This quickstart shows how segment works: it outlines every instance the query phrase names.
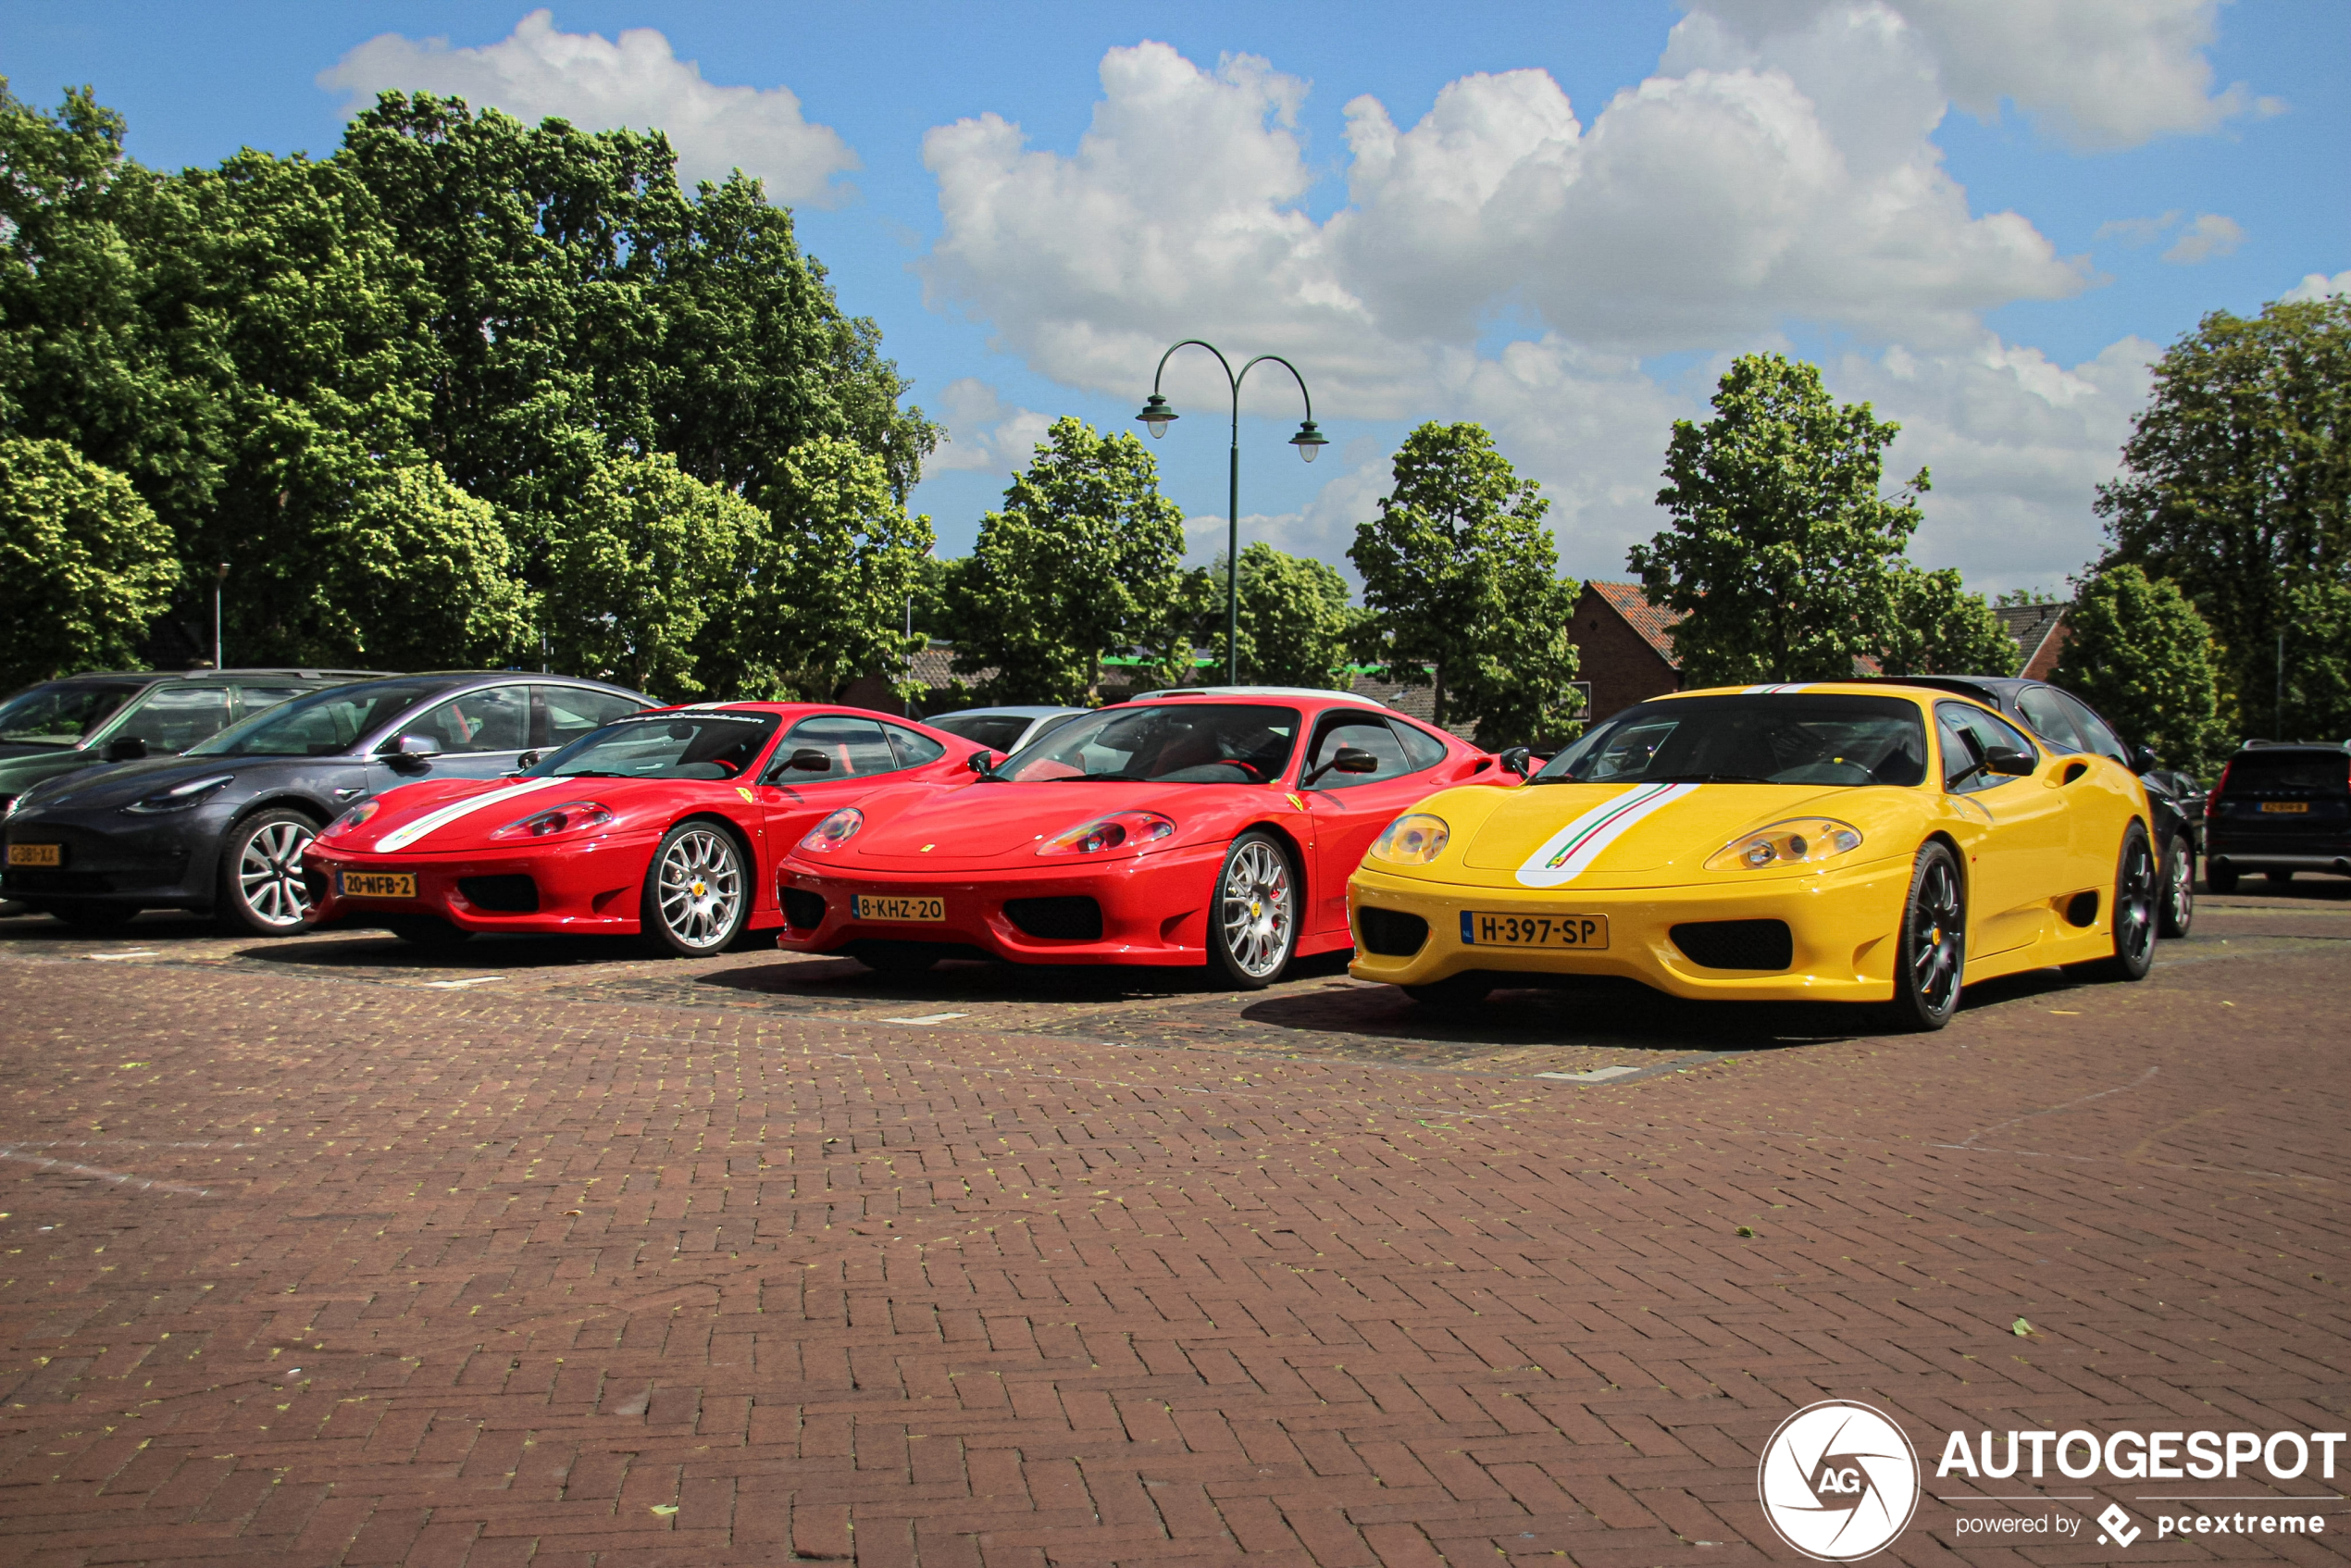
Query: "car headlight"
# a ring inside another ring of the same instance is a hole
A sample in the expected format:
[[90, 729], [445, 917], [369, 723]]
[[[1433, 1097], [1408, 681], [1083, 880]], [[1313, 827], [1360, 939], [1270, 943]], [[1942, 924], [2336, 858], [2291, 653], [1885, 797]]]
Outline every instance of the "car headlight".
[[193, 779], [131, 803], [123, 809], [136, 814], [158, 814], [188, 809], [200, 803], [233, 779], [234, 774], [220, 774]]
[[1040, 855], [1089, 854], [1129, 846], [1141, 850], [1176, 834], [1176, 823], [1157, 812], [1127, 810], [1084, 821], [1040, 843], [1036, 852]]
[[1449, 840], [1449, 828], [1442, 818], [1425, 812], [1410, 812], [1387, 827], [1369, 851], [1370, 857], [1389, 863], [1412, 865], [1431, 864], [1442, 853]]
[[366, 823], [381, 810], [380, 800], [370, 799], [353, 806], [338, 816], [318, 835], [321, 841], [336, 839]]
[[1847, 823], [1827, 818], [1800, 818], [1775, 823], [1744, 835], [1727, 845], [1705, 862], [1705, 868], [1713, 871], [1760, 869], [1797, 865], [1817, 865], [1853, 852], [1864, 842], [1862, 834]]
[[801, 852], [822, 854], [836, 850], [862, 828], [865, 818], [861, 810], [855, 807], [843, 807], [829, 815], [800, 840], [798, 848]]
[[587, 830], [606, 826], [614, 820], [615, 813], [601, 803], [582, 800], [566, 802], [540, 810], [494, 830], [490, 836], [493, 840], [518, 838], [541, 839], [558, 834]]

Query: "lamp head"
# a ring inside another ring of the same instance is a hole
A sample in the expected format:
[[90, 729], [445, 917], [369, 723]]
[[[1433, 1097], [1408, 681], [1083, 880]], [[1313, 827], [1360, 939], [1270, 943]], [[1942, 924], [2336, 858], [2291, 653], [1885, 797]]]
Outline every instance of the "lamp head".
[[1302, 460], [1312, 464], [1321, 448], [1328, 444], [1327, 438], [1319, 432], [1313, 420], [1308, 419], [1302, 422], [1299, 431], [1291, 439], [1289, 443], [1298, 448]]
[[1163, 437], [1169, 423], [1179, 417], [1169, 405], [1166, 399], [1156, 392], [1148, 397], [1144, 409], [1135, 417], [1144, 423], [1153, 438]]

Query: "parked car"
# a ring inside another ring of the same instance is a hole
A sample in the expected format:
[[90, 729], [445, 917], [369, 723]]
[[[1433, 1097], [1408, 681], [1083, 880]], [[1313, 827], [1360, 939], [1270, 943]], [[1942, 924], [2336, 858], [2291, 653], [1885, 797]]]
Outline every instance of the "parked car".
[[1080, 708], [1042, 705], [1010, 705], [973, 708], [926, 717], [924, 724], [1004, 754], [1010, 754], [1066, 722], [1090, 711]]
[[883, 971], [918, 971], [952, 953], [1043, 964], [1200, 965], [1242, 989], [1277, 980], [1295, 955], [1348, 948], [1346, 878], [1380, 830], [1424, 796], [1452, 785], [1519, 783], [1502, 759], [1349, 693], [1275, 688], [1204, 688], [1156, 692], [1074, 719], [1017, 752], [965, 790], [884, 790], [827, 817], [791, 849], [778, 874], [785, 950], [845, 953]]
[[2046, 682], [2018, 678], [1967, 676], [1874, 677], [1875, 679], [1954, 692], [1984, 703], [2028, 729], [2059, 752], [2105, 756], [2138, 775], [2149, 799], [2151, 828], [2159, 871], [2158, 931], [2165, 938], [2185, 937], [2194, 926], [2196, 861], [2203, 856], [2204, 815], [2201, 790], [2188, 776], [2161, 770], [2149, 749], [2124, 741], [2118, 729], [2074, 694]]
[[2242, 875], [2260, 871], [2274, 886], [2285, 886], [2301, 870], [2351, 877], [2351, 744], [2293, 743], [2253, 740], [2230, 758], [2210, 795], [2206, 818], [2208, 887], [2215, 893], [2233, 892]]
[[277, 936], [301, 930], [309, 900], [302, 877], [303, 852], [319, 828], [358, 802], [414, 778], [494, 778], [629, 713], [655, 705], [654, 699], [600, 682], [499, 672], [429, 674], [349, 683], [299, 696], [223, 729], [178, 756], [101, 766], [45, 781], [16, 798], [6, 818], [7, 861], [0, 894], [87, 928], [117, 925], [149, 906], [210, 911], [232, 932]]
[[309, 848], [304, 864], [319, 920], [354, 916], [423, 944], [454, 943], [480, 931], [642, 934], [659, 952], [691, 955], [720, 952], [745, 932], [779, 926], [772, 873], [781, 853], [820, 820], [882, 788], [954, 790], [973, 784], [972, 747], [952, 735], [858, 710], [799, 703], [737, 703], [654, 710], [620, 718], [502, 781], [450, 780], [404, 785], [346, 811]]
[[28, 687], [0, 703], [0, 810], [37, 782], [102, 764], [178, 753], [230, 725], [286, 700], [333, 685], [382, 677], [386, 672], [284, 667], [193, 672], [100, 672], [77, 675]]

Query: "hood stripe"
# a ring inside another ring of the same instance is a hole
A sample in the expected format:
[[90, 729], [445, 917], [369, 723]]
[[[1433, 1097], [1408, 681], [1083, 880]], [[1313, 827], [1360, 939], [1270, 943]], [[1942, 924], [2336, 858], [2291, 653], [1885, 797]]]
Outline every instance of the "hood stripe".
[[439, 828], [481, 810], [554, 785], [575, 782], [567, 778], [552, 777], [535, 779], [471, 796], [438, 809], [384, 836], [377, 842], [372, 852], [393, 852], [407, 847]]
[[1641, 819], [1701, 788], [1696, 783], [1660, 783], [1636, 786], [1588, 810], [1559, 829], [1534, 851], [1515, 874], [1521, 885], [1538, 888], [1557, 887], [1572, 880], [1586, 869], [1611, 842]]
[[1782, 694], [1797, 692], [1806, 690], [1809, 683], [1778, 683], [1755, 685], [1744, 689], [1744, 694]]

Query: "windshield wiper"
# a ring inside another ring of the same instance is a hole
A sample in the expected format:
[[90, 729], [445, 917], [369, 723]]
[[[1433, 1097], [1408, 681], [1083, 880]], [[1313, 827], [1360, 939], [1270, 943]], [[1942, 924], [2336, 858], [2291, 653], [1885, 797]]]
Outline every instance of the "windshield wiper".
[[1767, 778], [1752, 776], [1721, 773], [1683, 773], [1685, 774], [1646, 776], [1637, 781], [1647, 783], [1724, 783], [1731, 782], [1761, 784], [1773, 782]]
[[625, 778], [636, 776], [613, 771], [591, 769], [555, 774], [550, 774], [542, 777], [590, 778]]
[[1062, 777], [1049, 781], [1057, 782], [1122, 781], [1138, 782], [1151, 781], [1145, 776], [1121, 772], [1110, 772], [1098, 774], [1079, 774]]

